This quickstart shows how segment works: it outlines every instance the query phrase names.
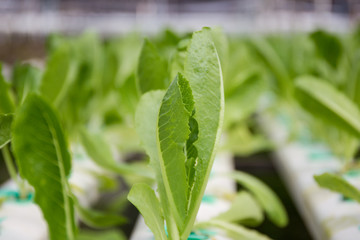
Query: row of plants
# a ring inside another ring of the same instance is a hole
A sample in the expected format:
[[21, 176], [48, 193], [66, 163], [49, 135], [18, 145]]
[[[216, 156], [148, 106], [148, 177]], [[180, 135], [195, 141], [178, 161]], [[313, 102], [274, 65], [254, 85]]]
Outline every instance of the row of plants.
[[[274, 193], [259, 180], [243, 172], [227, 174], [244, 188], [232, 197], [232, 206], [229, 211], [205, 222], [196, 222], [196, 217], [217, 151], [228, 151], [237, 155], [248, 155], [262, 150], [275, 148], [275, 144], [262, 133], [255, 119], [264, 113], [269, 114], [286, 126], [290, 142], [295, 140], [311, 144], [319, 141], [325, 143], [343, 166], [339, 171], [314, 176], [320, 186], [338, 192], [360, 202], [360, 192], [344, 179], [343, 175], [358, 168], [357, 155], [360, 131], [360, 30], [341, 35], [322, 31], [309, 33], [273, 34], [262, 36], [227, 36], [219, 29], [204, 29], [198, 32], [180, 35], [168, 30], [144, 40], [140, 34], [132, 33], [119, 38], [102, 40], [96, 34], [86, 33], [77, 37], [54, 35], [48, 38], [48, 54], [44, 70], [27, 64], [15, 65], [10, 79], [0, 78], [0, 146], [9, 174], [20, 190], [17, 198], [26, 199], [34, 196], [33, 201], [39, 205], [48, 224], [50, 239], [100, 238], [92, 233], [78, 231], [75, 215], [94, 228], [106, 228], [125, 223], [126, 219], [113, 208], [101, 211], [81, 206], [72, 190], [77, 186], [70, 186], [68, 179], [77, 150], [82, 147], [92, 160], [106, 171], [98, 180], [109, 184], [107, 191], [114, 191], [116, 176], [122, 176], [131, 188], [130, 194], [124, 193], [116, 199], [122, 204], [125, 197], [138, 208], [156, 239], [187, 239], [190, 234], [202, 234], [202, 229], [221, 228], [233, 239], [268, 239], [263, 235], [250, 229], [262, 222], [265, 214], [276, 226], [284, 227], [288, 220], [284, 208]], [[144, 150], [149, 158], [139, 163], [127, 163], [117, 159]], [[124, 238], [120, 233], [105, 231], [100, 234], [117, 235], [118, 240]]]
[[[105, 170], [102, 176], [94, 176], [110, 185], [113, 191], [117, 175], [123, 177], [131, 188], [130, 194], [124, 193], [116, 200], [124, 203], [124, 196], [138, 208], [156, 239], [188, 239], [189, 235], [204, 235], [202, 229], [217, 228], [224, 230], [233, 239], [268, 239], [268, 237], [250, 228], [263, 222], [265, 214], [276, 226], [283, 227], [288, 223], [286, 211], [275, 193], [259, 180], [243, 172], [234, 172], [227, 175], [243, 186], [241, 191], [229, 197], [233, 204], [229, 210], [205, 222], [196, 222], [196, 218], [215, 157], [218, 149], [246, 154], [272, 146], [264, 136], [257, 132], [251, 132], [251, 116], [257, 108], [257, 103], [265, 89], [266, 84], [259, 67], [251, 67], [251, 53], [247, 51], [233, 52], [231, 44], [221, 30], [205, 28], [198, 32], [181, 36], [167, 30], [158, 36], [143, 41], [139, 34], [130, 34], [119, 39], [101, 40], [96, 34], [87, 33], [77, 37], [51, 36], [48, 41], [48, 56], [43, 70], [27, 64], [15, 64], [10, 80], [0, 79], [0, 137], [0, 144], [3, 157], [12, 180], [17, 183], [19, 192], [10, 198], [6, 197], [3, 202], [27, 198], [39, 206], [47, 223], [50, 239], [96, 239], [108, 237], [112, 239], [123, 239], [122, 233], [110, 231], [96, 232], [78, 230], [77, 219], [94, 228], [107, 228], [125, 223], [126, 219], [113, 208], [101, 211], [82, 206], [74, 193], [75, 186], [68, 182], [79, 148], [85, 149], [87, 155], [99, 166]], [[149, 159], [139, 163], [128, 163], [120, 161], [115, 156], [125, 157], [128, 153], [142, 151], [144, 149]], [[236, 62], [247, 70], [243, 72], [229, 62]], [[222, 132], [225, 136], [225, 144], [219, 145]], [[240, 42], [240, 46], [248, 43]]]
[[329, 172], [314, 176], [315, 180], [320, 186], [339, 193], [348, 198], [359, 201], [359, 190], [348, 182], [344, 176], [356, 173], [359, 167], [358, 162], [360, 119], [359, 100], [360, 88], [360, 55], [359, 28], [354, 31], [344, 34], [337, 34], [319, 30], [308, 34], [296, 34], [284, 36], [268, 36], [264, 38], [250, 40], [250, 42], [271, 83], [271, 97], [267, 98], [273, 101], [270, 112], [273, 116], [285, 125], [289, 134], [289, 141], [296, 141], [311, 145], [320, 142], [325, 144], [340, 162], [341, 168]]

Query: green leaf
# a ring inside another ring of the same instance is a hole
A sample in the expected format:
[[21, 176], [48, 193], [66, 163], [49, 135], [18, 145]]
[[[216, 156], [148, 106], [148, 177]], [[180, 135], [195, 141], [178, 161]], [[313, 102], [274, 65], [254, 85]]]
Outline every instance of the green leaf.
[[261, 209], [257, 202], [252, 195], [244, 191], [242, 191], [237, 194], [235, 198], [232, 202], [230, 209], [214, 218], [217, 220], [245, 224], [243, 225], [256, 226], [263, 222], [264, 217]]
[[153, 233], [156, 240], [168, 240], [165, 232], [164, 219], [161, 213], [162, 212], [159, 201], [155, 194], [153, 189], [152, 189], [146, 184], [139, 184], [135, 184], [131, 189], [128, 196], [128, 200], [134, 205], [135, 205], [140, 212], [144, 218], [145, 222], [150, 229]]
[[266, 185], [262, 182], [256, 178], [248, 174], [243, 172], [238, 171], [227, 174], [225, 176], [232, 178], [252, 193], [259, 203], [264, 210], [266, 214], [273, 223], [280, 227], [286, 226], [288, 222], [288, 217], [285, 209], [280, 200], [274, 192]]
[[329, 173], [325, 173], [323, 174], [314, 176], [314, 178], [319, 185], [320, 186], [329, 190], [340, 193], [346, 197], [350, 198], [360, 203], [360, 191], [355, 187], [348, 182], [343, 178], [337, 175]]
[[90, 231], [88, 230], [84, 231], [84, 230], [80, 232], [77, 237], [76, 240], [100, 240], [98, 239], [105, 240], [125, 240], [127, 239], [124, 234], [116, 230], [108, 230], [99, 232], [97, 231]]
[[250, 70], [245, 70], [233, 80], [239, 82], [229, 90], [225, 95], [226, 110], [225, 111], [225, 129], [231, 125], [235, 122], [241, 121], [251, 116], [257, 109], [259, 105], [259, 100], [263, 95], [266, 89], [265, 80], [260, 73], [258, 69], [248, 69]]
[[165, 189], [163, 178], [161, 172], [157, 143], [157, 130], [158, 116], [163, 97], [164, 97], [164, 91], [156, 90], [158, 91], [150, 91], [144, 94], [141, 98], [138, 105], [136, 112], [135, 118], [136, 126], [136, 130], [140, 138], [142, 144], [150, 158], [150, 166], [154, 169], [156, 177], [157, 187], [159, 192], [161, 205], [163, 210], [165, 219], [166, 219], [168, 232], [170, 237], [178, 235], [177, 228], [175, 221], [170, 211], [170, 207], [168, 203], [168, 198]]
[[177, 49], [171, 57], [170, 62], [170, 79], [174, 79], [179, 72], [184, 72], [184, 64], [187, 53], [187, 49], [189, 42], [190, 44], [190, 39], [186, 38], [185, 38], [178, 43]]
[[310, 37], [313, 41], [316, 47], [316, 50], [320, 57], [321, 57], [325, 60], [334, 68], [338, 67], [337, 66], [343, 51], [341, 43], [339, 39], [334, 35], [324, 31], [320, 30], [321, 31], [316, 31], [310, 34]]
[[150, 179], [154, 179], [153, 174], [150, 169], [143, 165], [137, 164], [128, 164], [117, 162], [114, 158], [109, 145], [103, 138], [100, 134], [91, 134], [83, 127], [80, 132], [81, 141], [87, 153], [96, 164], [110, 171], [126, 176], [133, 175], [142, 176]]
[[259, 57], [263, 62], [271, 71], [274, 75], [276, 79], [279, 92], [284, 96], [287, 97], [291, 96], [293, 89], [293, 83], [285, 64], [282, 60], [279, 55], [275, 50], [269, 43], [269, 42], [264, 39], [260, 38], [251, 38], [250, 45], [254, 47], [255, 50]]
[[153, 44], [149, 40], [145, 39], [141, 52], [139, 60], [137, 72], [139, 84], [139, 88], [142, 93], [147, 92], [151, 90], [162, 89], [166, 89], [168, 85], [168, 79], [167, 66], [166, 62], [159, 54], [157, 50]]
[[20, 108], [17, 112], [13, 125], [13, 129], [12, 133], [13, 139], [13, 148], [21, 176], [27, 180], [35, 188], [35, 202], [39, 205], [48, 224], [50, 240], [74, 240], [76, 228], [74, 220], [74, 209], [72, 200], [70, 197], [70, 191], [67, 179], [70, 173], [71, 165], [71, 161], [64, 135], [58, 119], [52, 107], [45, 102], [40, 96], [33, 94], [29, 94]]
[[141, 45], [142, 37], [137, 33], [130, 33], [129, 35], [123, 36], [119, 39], [112, 40], [109, 44], [110, 51], [114, 54], [116, 59], [115, 78], [115, 86], [121, 86], [126, 79], [131, 75], [133, 75], [136, 71], [138, 66], [138, 62], [141, 49]]
[[39, 88], [41, 80], [41, 72], [39, 69], [28, 64], [16, 64], [13, 70], [13, 74], [12, 79], [17, 95], [17, 101], [18, 105], [22, 103], [26, 97], [28, 93], [37, 91]]
[[121, 106], [116, 106], [122, 109], [120, 109], [121, 113], [125, 116], [122, 117], [126, 117], [127, 115], [131, 115], [131, 120], [133, 120], [135, 113], [136, 106], [138, 102], [140, 97], [137, 88], [135, 75], [133, 74], [127, 78], [123, 84], [119, 89], [119, 101], [121, 102], [116, 103]]
[[205, 28], [201, 31], [194, 33], [190, 44], [188, 47], [188, 55], [185, 64], [185, 76], [188, 80], [193, 93], [195, 113], [194, 117], [197, 121], [199, 134], [197, 140], [194, 144], [198, 152], [198, 159], [196, 165], [196, 178], [191, 195], [189, 200], [188, 215], [186, 230], [181, 238], [185, 238], [190, 232], [200, 205], [201, 201], [213, 163], [218, 143], [219, 143], [222, 128], [224, 109], [224, 99], [222, 74], [219, 60], [215, 46], [211, 39], [210, 30]]
[[164, 216], [166, 220], [169, 237], [178, 237], [179, 234], [177, 228], [175, 221], [171, 213], [167, 195], [165, 189], [163, 178], [161, 172], [160, 162], [158, 153], [157, 140], [157, 129], [158, 117], [161, 103], [165, 93], [162, 91], [156, 90], [158, 91], [151, 91], [146, 93], [141, 97], [140, 101], [136, 110], [135, 118], [136, 126], [136, 130], [140, 138], [141, 142], [150, 158], [150, 166], [154, 169], [155, 173], [158, 191], [160, 196], [160, 200]]
[[85, 71], [86, 79], [78, 79], [86, 83], [84, 87], [88, 89], [90, 88], [95, 89], [98, 93], [102, 92], [103, 88], [103, 82], [102, 84], [104, 57], [102, 43], [99, 37], [96, 33], [88, 31], [72, 41], [74, 45], [73, 50], [75, 52], [78, 63], [81, 68]]
[[189, 119], [193, 110], [194, 104], [190, 87], [188, 82], [180, 73], [171, 84], [164, 96], [160, 109], [158, 121], [158, 142], [159, 158], [163, 180], [169, 202], [172, 208], [178, 210], [174, 213], [177, 224], [180, 229], [184, 222], [187, 210], [187, 195], [188, 187], [185, 166], [186, 157], [184, 151], [185, 146], [190, 133], [189, 126]]
[[69, 45], [63, 44], [59, 47], [52, 53], [47, 62], [46, 69], [42, 78], [40, 87], [40, 91], [45, 98], [56, 106], [58, 106], [64, 97], [71, 84], [76, 77], [77, 65], [74, 57], [71, 53]]
[[2, 74], [1, 75], [2, 69], [1, 63], [0, 65], [0, 114], [13, 113], [15, 108], [15, 105], [10, 92], [10, 87], [8, 83], [5, 80]]
[[135, 119], [136, 130], [138, 134], [142, 144], [147, 154], [149, 155], [152, 168], [157, 169], [155, 173], [160, 173], [160, 167], [158, 159], [157, 138], [157, 129], [158, 115], [160, 108], [165, 92], [160, 90], [155, 91], [150, 91], [144, 94], [141, 98], [139, 102], [136, 110]]
[[74, 195], [72, 198], [74, 202], [77, 212], [78, 213], [81, 220], [87, 225], [94, 228], [106, 228], [121, 225], [127, 222], [126, 218], [123, 217], [114, 213], [111, 213], [99, 211], [83, 207], [78, 201]]
[[0, 149], [6, 145], [11, 139], [11, 126], [13, 119], [13, 114], [0, 114]]
[[248, 229], [242, 226], [219, 220], [212, 220], [207, 222], [203, 222], [197, 225], [197, 227], [202, 228], [214, 227], [217, 228], [224, 230], [227, 234], [227, 235], [233, 239], [242, 240], [267, 240], [271, 239], [262, 234], [257, 232], [258, 231]]
[[360, 111], [356, 105], [342, 93], [326, 81], [310, 76], [304, 76], [296, 79], [296, 96], [303, 108], [304, 108], [312, 114], [317, 117], [357, 137], [360, 137]]

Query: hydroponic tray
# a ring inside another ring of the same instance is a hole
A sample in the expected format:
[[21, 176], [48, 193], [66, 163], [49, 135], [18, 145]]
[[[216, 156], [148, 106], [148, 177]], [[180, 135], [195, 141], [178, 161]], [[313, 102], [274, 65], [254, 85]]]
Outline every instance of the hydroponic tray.
[[[29, 196], [27, 200], [15, 200], [18, 190], [14, 182], [9, 180], [9, 181], [2, 185], [0, 189], [0, 197], [3, 196], [13, 197], [13, 199], [3, 203], [0, 209], [0, 240], [44, 240], [48, 239], [47, 226], [40, 209], [32, 200], [33, 196]], [[69, 180], [73, 190], [82, 206], [89, 206], [96, 201], [99, 195], [99, 183], [94, 174], [98, 174], [103, 172], [103, 170], [93, 163], [85, 153], [82, 148], [78, 147], [74, 149], [73, 166], [71, 176]]]
[[[345, 198], [341, 195], [319, 187], [312, 176], [326, 172], [335, 172], [341, 169], [341, 165], [340, 160], [336, 158], [326, 146], [318, 142], [300, 141], [295, 141], [287, 142], [287, 129], [281, 120], [269, 115], [263, 115], [260, 121], [265, 131], [277, 146], [275, 151], [276, 159], [275, 163], [287, 186], [306, 224], [314, 239], [319, 240], [356, 240], [360, 239], [360, 204], [354, 201]], [[343, 175], [348, 180], [357, 187], [360, 188], [360, 172], [354, 171], [350, 171]]]
[[[216, 157], [211, 175], [198, 213], [196, 221], [205, 221], [210, 219], [229, 209], [231, 205], [231, 201], [225, 200], [228, 195], [236, 193], [236, 183], [229, 178], [223, 177], [213, 177], [218, 173], [226, 173], [234, 170], [232, 154], [228, 153], [220, 153]], [[153, 240], [154, 237], [150, 230], [146, 225], [142, 216], [140, 214], [139, 216], [130, 240]], [[214, 230], [210, 230], [203, 233], [205, 236], [216, 237], [217, 240], [230, 240], [229, 238], [225, 237], [224, 233], [220, 231]], [[189, 238], [189, 240], [194, 239], [202, 239], [200, 235], [196, 235], [196, 233], [192, 233]]]

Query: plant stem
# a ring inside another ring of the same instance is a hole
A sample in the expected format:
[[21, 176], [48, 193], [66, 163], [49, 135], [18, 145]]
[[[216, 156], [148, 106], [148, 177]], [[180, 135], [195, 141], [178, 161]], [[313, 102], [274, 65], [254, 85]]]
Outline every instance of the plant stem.
[[10, 153], [8, 145], [7, 145], [3, 147], [2, 151], [4, 158], [4, 160], [10, 176], [13, 181], [17, 184], [21, 198], [24, 198], [26, 195], [25, 189], [24, 182], [19, 179], [13, 160]]

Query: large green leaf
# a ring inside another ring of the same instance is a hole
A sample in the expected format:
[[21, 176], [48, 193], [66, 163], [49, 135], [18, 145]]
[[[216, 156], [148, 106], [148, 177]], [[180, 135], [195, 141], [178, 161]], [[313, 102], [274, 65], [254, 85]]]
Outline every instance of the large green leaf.
[[142, 93], [152, 90], [161, 89], [166, 89], [168, 85], [168, 79], [167, 66], [166, 62], [159, 54], [155, 47], [147, 38], [144, 42], [141, 52], [139, 60], [137, 72], [139, 84], [139, 88]]
[[360, 138], [360, 109], [345, 95], [336, 89], [332, 85], [325, 81], [311, 76], [303, 76], [296, 79], [296, 96], [302, 106], [312, 114], [320, 119], [348, 132], [348, 133]]
[[109, 145], [103, 138], [100, 134], [90, 134], [87, 130], [83, 128], [80, 132], [81, 141], [87, 153], [96, 164], [110, 171], [126, 176], [133, 175], [142, 176], [150, 179], [154, 179], [153, 174], [150, 169], [143, 165], [137, 164], [136, 165], [132, 164], [128, 164], [117, 162], [114, 158]]
[[52, 107], [45, 102], [40, 96], [31, 93], [25, 100], [23, 104], [17, 112], [13, 125], [13, 129], [12, 133], [13, 139], [13, 148], [17, 161], [21, 176], [27, 180], [35, 188], [35, 202], [39, 205], [48, 224], [50, 240], [71, 240], [75, 239], [75, 233], [76, 229], [74, 221], [74, 208], [67, 179], [70, 173], [71, 167], [71, 161], [64, 135], [58, 119]]
[[355, 187], [348, 182], [343, 178], [337, 175], [329, 173], [325, 173], [323, 174], [314, 176], [314, 178], [319, 185], [324, 188], [340, 193], [346, 197], [350, 198], [360, 203], [360, 191]]
[[6, 145], [11, 139], [11, 126], [13, 119], [13, 114], [0, 114], [0, 149]]
[[232, 202], [230, 209], [222, 213], [215, 218], [216, 220], [220, 220], [228, 222], [240, 223], [246, 225], [255, 226], [262, 223], [264, 217], [261, 209], [257, 202], [252, 195], [244, 191], [242, 191], [237, 194], [235, 198]]
[[271, 221], [279, 227], [283, 227], [287, 225], [288, 221], [288, 217], [285, 209], [280, 200], [274, 192], [266, 185], [262, 182], [256, 178], [248, 174], [243, 172], [237, 171], [238, 172], [233, 172], [226, 175], [228, 177], [232, 178], [240, 184], [251, 192], [257, 200]]
[[41, 79], [41, 70], [28, 64], [19, 64], [14, 66], [12, 80], [16, 91], [17, 99], [17, 104], [21, 104], [27, 95], [28, 93], [37, 91], [39, 88], [40, 83]]
[[10, 92], [10, 86], [5, 80], [1, 72], [2, 72], [2, 67], [0, 64], [0, 114], [3, 114], [10, 113], [14, 112], [15, 106], [12, 96]]
[[159, 201], [155, 194], [153, 189], [152, 189], [146, 184], [136, 184], [132, 187], [128, 196], [128, 200], [137, 207], [140, 212], [144, 218], [145, 222], [150, 229], [153, 233], [156, 240], [167, 240], [167, 237], [165, 231], [164, 219], [162, 215], [162, 212]]
[[67, 91], [70, 86], [76, 75], [77, 65], [74, 57], [70, 50], [69, 45], [63, 44], [54, 51], [50, 57], [47, 62], [46, 69], [42, 78], [40, 87], [40, 91], [45, 98], [56, 105], [60, 104]]
[[196, 163], [196, 178], [189, 202], [188, 215], [186, 230], [182, 238], [187, 237], [195, 220], [196, 214], [199, 208], [201, 201], [214, 160], [218, 142], [219, 142], [222, 128], [224, 109], [224, 99], [222, 75], [220, 64], [216, 49], [211, 37], [209, 29], [205, 28], [201, 31], [194, 33], [190, 44], [188, 47], [188, 55], [185, 64], [185, 76], [188, 80], [193, 94], [195, 104], [195, 113], [194, 117], [197, 121], [199, 134], [197, 140], [194, 144], [198, 152], [198, 159]]
[[210, 221], [201, 223], [197, 225], [199, 228], [203, 227], [207, 228], [212, 227], [218, 228], [225, 231], [229, 237], [233, 239], [242, 240], [271, 240], [268, 237], [254, 230], [248, 229], [240, 225], [238, 225], [224, 221], [218, 220], [212, 220]]
[[194, 105], [191, 90], [189, 86], [189, 83], [180, 73], [170, 85], [162, 101], [159, 114], [158, 123], [158, 133], [157, 138], [158, 142], [159, 158], [163, 180], [169, 202], [171, 205], [172, 209], [177, 209], [174, 214], [177, 221], [177, 225], [181, 228], [185, 220], [187, 209], [187, 194], [188, 188], [186, 171], [185, 166], [186, 157], [184, 151], [185, 146], [190, 133], [189, 124], [189, 119], [192, 113]]

